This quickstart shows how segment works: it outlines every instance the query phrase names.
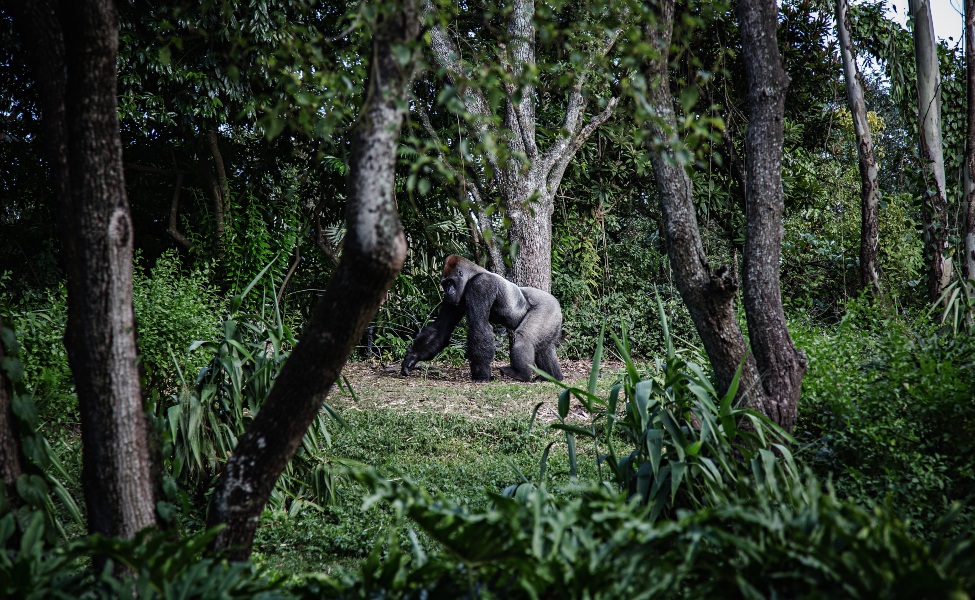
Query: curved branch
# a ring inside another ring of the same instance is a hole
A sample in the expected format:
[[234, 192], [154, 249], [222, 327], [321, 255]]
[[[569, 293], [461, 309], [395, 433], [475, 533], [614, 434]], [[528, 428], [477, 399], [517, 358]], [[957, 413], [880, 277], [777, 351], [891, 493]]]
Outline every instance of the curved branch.
[[167, 232], [177, 242], [185, 249], [188, 250], [192, 248], [192, 242], [183, 234], [178, 230], [178, 209], [184, 175], [182, 171], [178, 169], [175, 188], [171, 203], [169, 222]]

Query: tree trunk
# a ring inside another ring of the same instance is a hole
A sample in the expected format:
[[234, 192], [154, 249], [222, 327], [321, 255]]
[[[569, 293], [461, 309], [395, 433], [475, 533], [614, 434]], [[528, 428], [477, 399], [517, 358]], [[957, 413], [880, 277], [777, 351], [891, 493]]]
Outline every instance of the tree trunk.
[[384, 8], [377, 20], [367, 93], [355, 132], [350, 167], [350, 190], [346, 216], [348, 231], [340, 263], [299, 342], [279, 376], [264, 405], [230, 457], [211, 500], [207, 526], [227, 525], [214, 540], [211, 551], [228, 551], [232, 559], [243, 560], [249, 556], [259, 517], [278, 478], [288, 463], [369, 322], [373, 318], [406, 259], [406, 241], [399, 222], [394, 195], [394, 177], [397, 141], [404, 112], [406, 92], [413, 63], [401, 65], [392, 49], [411, 45], [419, 34], [419, 23], [412, 0], [405, 0], [399, 7]]
[[208, 167], [204, 164], [204, 172], [210, 191], [214, 221], [214, 255], [221, 273], [225, 274], [226, 268], [223, 262], [226, 256], [226, 233], [229, 196], [229, 185], [224, 164], [218, 143], [218, 135], [216, 129], [210, 128], [204, 132], [204, 144], [214, 163], [215, 176]]
[[[488, 233], [490, 220], [482, 217], [485, 208], [482, 204], [474, 209], [492, 260], [492, 270], [520, 284], [551, 291], [551, 244], [554, 198], [567, 167], [578, 150], [599, 126], [610, 118], [618, 98], [612, 98], [604, 110], [584, 124], [586, 104], [583, 88], [597, 58], [607, 55], [622, 30], [614, 30], [593, 53], [587, 63], [576, 75], [576, 80], [569, 94], [563, 123], [557, 132], [547, 137], [555, 141], [542, 152], [537, 143], [535, 106], [537, 95], [534, 85], [525, 82], [522, 74], [535, 68], [535, 10], [533, 0], [513, 0], [507, 30], [508, 37], [501, 60], [505, 70], [512, 77], [505, 83], [502, 126], [497, 128], [486, 93], [473, 78], [472, 61], [464, 61], [459, 48], [442, 25], [431, 28], [430, 46], [437, 64], [446, 71], [451, 82], [463, 90], [466, 109], [478, 122], [475, 133], [486, 150], [485, 161], [490, 169], [482, 170], [476, 182], [466, 179], [467, 183], [478, 189], [468, 195], [475, 202], [481, 198], [500, 197], [502, 206], [511, 223], [508, 233], [508, 242], [517, 249], [510, 270], [503, 269], [497, 248], [489, 245], [498, 232]], [[423, 10], [430, 15], [435, 10], [433, 2], [425, 0]], [[496, 150], [500, 140], [508, 152], [500, 153]], [[483, 191], [493, 187], [494, 193]]]
[[947, 217], [947, 204], [941, 121], [940, 76], [937, 51], [929, 0], [909, 0], [909, 7], [914, 19], [913, 32], [917, 73], [918, 101], [918, 125], [919, 155], [922, 163], [925, 185], [922, 215], [925, 253], [928, 269], [928, 294], [930, 302], [935, 302], [951, 277], [951, 267], [948, 252]]
[[963, 274], [967, 279], [975, 280], [975, 0], [965, 0], [965, 38], [967, 85], [967, 137], [965, 161], [964, 193], [965, 221], [963, 236], [964, 257], [962, 262]]
[[738, 7], [748, 97], [748, 130], [746, 136], [746, 238], [743, 269], [744, 285], [744, 303], [751, 346], [762, 381], [763, 393], [747, 396], [761, 403], [754, 407], [791, 433], [794, 427], [801, 384], [807, 365], [805, 354], [795, 348], [788, 331], [781, 298], [779, 271], [784, 205], [781, 171], [784, 133], [784, 102], [789, 79], [782, 66], [776, 38], [777, 6], [774, 0], [739, 0]]
[[848, 14], [849, 4], [848, 0], [836, 0], [836, 21], [848, 101], [852, 115], [857, 142], [860, 175], [861, 179], [861, 223], [860, 278], [861, 287], [876, 296], [882, 295], [878, 263], [879, 219], [879, 203], [880, 195], [877, 163], [873, 148], [860, 73], [853, 52], [850, 24]]
[[83, 483], [87, 502], [89, 531], [128, 539], [141, 529], [157, 524], [150, 454], [148, 421], [142, 402], [136, 358], [132, 289], [133, 229], [125, 192], [116, 98], [117, 14], [110, 0], [89, 0], [70, 3], [42, 1], [14, 4], [15, 21], [31, 59], [42, 102], [43, 118], [56, 195], [59, 200], [60, 226], [68, 284], [68, 320], [65, 343], [76, 386], [82, 425], [83, 459]]
[[676, 116], [673, 107], [668, 67], [675, 5], [673, 0], [664, 0], [658, 3], [659, 22], [647, 28], [648, 36], [656, 53], [649, 62], [647, 77], [649, 101], [655, 115], [647, 122], [651, 137], [651, 157], [667, 243], [667, 250], [677, 286], [688, 309], [714, 370], [720, 394], [727, 391], [739, 366], [743, 366], [740, 393], [755, 389], [758, 375], [735, 315], [734, 302], [738, 284], [731, 270], [724, 266], [715, 271], [711, 270], [701, 242], [692, 193], [692, 183], [684, 167], [675, 156], [674, 145], [678, 143]]
[[[19, 504], [19, 497], [15, 490], [16, 481], [23, 472], [24, 460], [19, 444], [20, 437], [18, 431], [17, 422], [12, 410], [13, 388], [4, 371], [0, 368], [0, 483], [3, 487], [2, 492], [7, 502], [15, 505]], [[5, 356], [4, 342], [0, 341], [0, 364]], [[2, 316], [0, 319], [0, 336], [2, 336], [3, 328]]]

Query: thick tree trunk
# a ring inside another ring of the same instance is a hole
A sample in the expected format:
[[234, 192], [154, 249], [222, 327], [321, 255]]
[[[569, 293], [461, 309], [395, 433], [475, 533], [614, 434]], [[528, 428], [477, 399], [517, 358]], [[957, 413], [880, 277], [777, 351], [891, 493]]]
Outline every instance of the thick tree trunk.
[[[7, 502], [15, 505], [19, 504], [15, 488], [16, 481], [23, 472], [24, 460], [19, 444], [20, 437], [18, 431], [17, 422], [12, 410], [13, 391], [11, 383], [4, 372], [0, 369], [0, 483], [3, 487], [3, 492]], [[3, 360], [5, 355], [4, 344], [0, 341], [0, 364]], [[3, 330], [2, 316], [0, 317], [0, 334]]]
[[701, 242], [692, 193], [692, 184], [684, 166], [677, 160], [672, 144], [678, 131], [670, 87], [668, 67], [675, 5], [673, 0], [664, 0], [658, 3], [659, 22], [648, 27], [648, 35], [657, 54], [651, 60], [648, 67], [648, 99], [655, 114], [647, 123], [652, 137], [651, 156], [667, 242], [667, 250], [677, 286], [688, 309], [715, 372], [719, 391], [723, 393], [728, 389], [738, 368], [742, 364], [741, 393], [755, 389], [758, 378], [756, 369], [735, 316], [734, 302], [738, 284], [728, 266], [711, 271]]
[[853, 52], [850, 24], [848, 14], [849, 4], [848, 0], [836, 0], [836, 18], [848, 103], [852, 114], [857, 143], [861, 184], [861, 224], [860, 277], [861, 287], [876, 296], [882, 295], [878, 263], [879, 221], [879, 203], [880, 195], [877, 163], [873, 148], [860, 73]]
[[133, 230], [124, 185], [116, 99], [117, 16], [110, 0], [91, 0], [60, 4], [49, 0], [15, 5], [15, 22], [30, 53], [42, 99], [42, 109], [55, 190], [60, 202], [60, 224], [68, 282], [68, 320], [65, 342], [77, 390], [82, 425], [83, 457], [83, 483], [87, 502], [89, 530], [109, 536], [128, 537], [156, 522], [148, 423], [142, 400], [136, 358], [132, 293]]
[[789, 79], [782, 66], [776, 38], [777, 6], [774, 0], [739, 0], [738, 9], [748, 93], [748, 130], [746, 136], [746, 213], [747, 224], [743, 271], [744, 283], [744, 302], [751, 346], [762, 381], [763, 394], [748, 395], [760, 403], [756, 408], [791, 433], [795, 425], [801, 382], [807, 367], [806, 355], [795, 348], [788, 331], [781, 298], [779, 271], [784, 205], [781, 171], [784, 133], [784, 102]]
[[962, 262], [963, 274], [968, 279], [975, 280], [975, 0], [965, 0], [965, 38], [967, 85], [967, 141], [966, 145], [964, 191], [965, 224], [962, 236], [964, 253]]
[[406, 259], [406, 243], [398, 217], [393, 193], [397, 142], [404, 111], [406, 92], [413, 64], [401, 65], [392, 51], [395, 46], [411, 46], [419, 34], [419, 23], [412, 0], [405, 0], [397, 9], [384, 8], [376, 26], [367, 94], [354, 137], [350, 170], [350, 190], [346, 216], [348, 232], [339, 265], [325, 293], [262, 408], [230, 457], [212, 498], [208, 516], [208, 526], [227, 525], [214, 541], [211, 550], [228, 551], [231, 557], [240, 561], [249, 556], [259, 517], [276, 482], [292, 456], [359, 339], [374, 316]]
[[922, 213], [925, 253], [928, 270], [928, 295], [931, 302], [936, 301], [951, 277], [950, 259], [948, 255], [947, 204], [941, 120], [940, 74], [929, 0], [909, 0], [909, 7], [914, 19], [913, 32], [917, 73], [918, 101], [918, 126], [919, 154], [924, 175], [925, 187]]

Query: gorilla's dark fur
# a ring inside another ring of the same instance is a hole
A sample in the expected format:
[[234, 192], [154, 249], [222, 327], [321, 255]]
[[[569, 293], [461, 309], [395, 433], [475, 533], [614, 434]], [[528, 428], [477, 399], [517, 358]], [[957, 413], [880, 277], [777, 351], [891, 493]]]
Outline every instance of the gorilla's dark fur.
[[473, 381], [491, 381], [491, 363], [494, 357], [494, 337], [491, 324], [501, 325], [511, 330], [511, 365], [501, 369], [505, 375], [523, 381], [531, 381], [535, 375], [530, 366], [535, 366], [561, 381], [562, 374], [555, 351], [561, 335], [562, 316], [559, 302], [553, 295], [535, 288], [521, 287], [459, 256], [453, 255], [447, 258], [441, 282], [445, 293], [445, 299], [438, 318], [419, 332], [402, 363], [401, 372], [407, 376], [417, 362], [431, 359], [446, 347], [453, 330], [466, 314], [468, 321], [468, 354]]

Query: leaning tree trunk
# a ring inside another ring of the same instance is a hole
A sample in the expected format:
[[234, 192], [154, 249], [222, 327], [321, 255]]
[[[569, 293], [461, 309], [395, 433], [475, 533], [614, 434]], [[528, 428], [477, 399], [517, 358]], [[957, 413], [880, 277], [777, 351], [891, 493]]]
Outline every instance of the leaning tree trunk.
[[128, 539], [139, 530], [157, 523], [149, 444], [148, 420], [142, 401], [136, 358], [132, 288], [133, 228], [123, 181], [122, 155], [116, 99], [116, 61], [118, 26], [114, 3], [109, 0], [87, 0], [68, 3], [42, 0], [14, 4], [14, 22], [29, 53], [41, 98], [44, 129], [59, 208], [60, 230], [68, 282], [68, 320], [65, 343], [77, 391], [82, 427], [83, 459], [83, 484], [87, 503], [89, 531]]
[[762, 381], [762, 394], [748, 395], [761, 404], [754, 407], [791, 433], [795, 425], [801, 383], [807, 367], [806, 355], [795, 348], [787, 328], [781, 296], [779, 273], [784, 204], [781, 174], [784, 133], [784, 102], [789, 79], [783, 68], [776, 38], [777, 6], [774, 0], [739, 0], [738, 7], [748, 97], [748, 130], [746, 136], [746, 240], [744, 252], [744, 303], [751, 346]]
[[917, 73], [918, 103], [918, 130], [919, 150], [925, 186], [922, 215], [925, 252], [928, 270], [928, 295], [931, 302], [936, 301], [951, 277], [947, 227], [948, 221], [941, 119], [940, 78], [936, 40], [934, 33], [929, 0], [909, 0], [909, 7], [914, 19], [913, 32]]
[[700, 237], [690, 177], [675, 155], [673, 142], [678, 131], [670, 84], [668, 67], [675, 5], [674, 0], [663, 0], [657, 4], [659, 23], [648, 26], [647, 33], [655, 53], [647, 68], [648, 98], [654, 114], [647, 123], [652, 138], [650, 152], [656, 186], [664, 222], [668, 253], [677, 286], [688, 309], [715, 372], [719, 391], [723, 394], [729, 387], [739, 366], [743, 366], [740, 396], [754, 388], [759, 378], [735, 315], [734, 302], [738, 286], [732, 270], [726, 266], [711, 271]]
[[964, 193], [965, 221], [963, 235], [963, 244], [964, 254], [962, 262], [963, 274], [967, 279], [975, 280], [975, 0], [965, 0], [965, 34], [967, 89], [967, 137], [965, 161]]
[[259, 518], [277, 480], [294, 453], [355, 346], [378, 309], [406, 259], [406, 241], [399, 222], [394, 195], [394, 177], [397, 143], [413, 61], [401, 65], [393, 49], [411, 46], [419, 34], [419, 22], [411, 0], [404, 0], [401, 6], [384, 9], [376, 24], [367, 93], [354, 136], [350, 168], [350, 190], [346, 215], [348, 231], [340, 263], [324, 295], [263, 406], [230, 457], [211, 500], [207, 526], [226, 525], [213, 542], [211, 550], [228, 552], [233, 559], [244, 560], [249, 556]]
[[861, 76], [853, 52], [850, 24], [848, 14], [849, 0], [836, 0], [836, 21], [848, 101], [852, 115], [856, 137], [861, 181], [861, 235], [860, 258], [860, 281], [862, 289], [867, 290], [875, 296], [882, 295], [878, 263], [879, 217], [879, 202], [880, 196], [877, 161], [875, 156], [868, 122]]

